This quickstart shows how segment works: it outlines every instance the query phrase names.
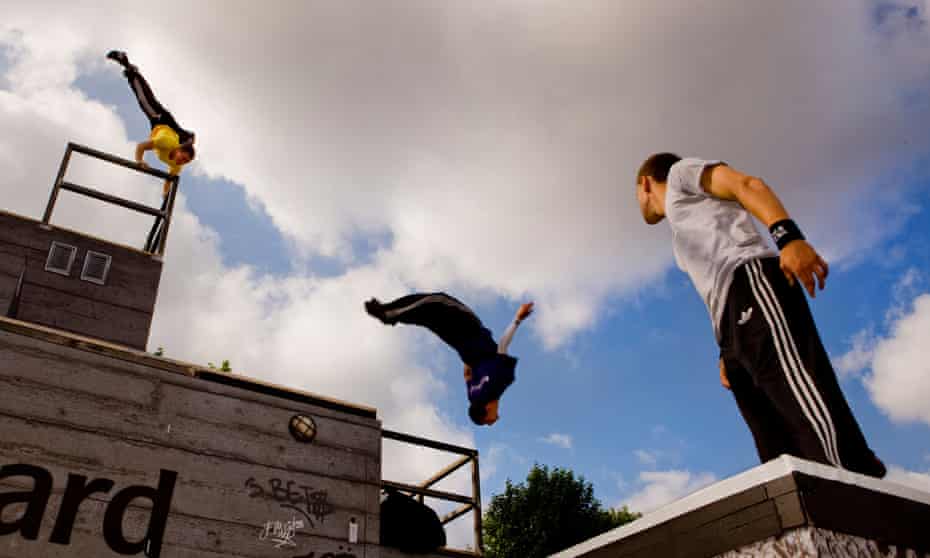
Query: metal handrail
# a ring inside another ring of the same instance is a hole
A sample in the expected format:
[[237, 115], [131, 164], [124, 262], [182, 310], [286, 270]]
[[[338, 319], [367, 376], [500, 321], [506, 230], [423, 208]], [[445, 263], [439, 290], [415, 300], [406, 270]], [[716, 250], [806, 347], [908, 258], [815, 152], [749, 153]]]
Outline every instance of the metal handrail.
[[[129, 209], [155, 217], [155, 222], [144, 245], [144, 251], [160, 256], [164, 254], [169, 227], [179, 184], [179, 177], [159, 170], [141, 166], [135, 162], [76, 143], [68, 142], [42, 221], [44, 225], [48, 226], [61, 189], [69, 191]], [[166, 180], [170, 183], [168, 194], [160, 209], [155, 208], [70, 182], [64, 180], [70, 162], [71, 154], [75, 152], [89, 156], [145, 174]]]
[[[463, 456], [418, 485], [382, 480], [382, 488], [389, 488], [415, 495], [422, 503], [424, 496], [462, 504], [459, 508], [440, 519], [443, 525], [455, 520], [470, 511], [474, 511], [474, 521], [475, 551], [467, 554], [483, 556], [483, 548], [479, 462], [479, 454], [477, 450], [388, 430], [382, 430], [382, 438], [389, 439], [446, 452], [458, 454]], [[472, 465], [472, 497], [450, 492], [435, 490], [432, 486], [469, 463]], [[453, 549], [446, 549], [459, 553], [464, 552]]]

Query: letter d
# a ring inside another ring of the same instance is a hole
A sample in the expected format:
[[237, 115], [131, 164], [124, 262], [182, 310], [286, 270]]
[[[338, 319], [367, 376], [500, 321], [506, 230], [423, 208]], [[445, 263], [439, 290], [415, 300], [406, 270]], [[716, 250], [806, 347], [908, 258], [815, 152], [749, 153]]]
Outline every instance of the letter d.
[[[108, 506], [105, 514], [103, 528], [104, 538], [111, 549], [120, 554], [129, 555], [137, 554], [145, 550], [148, 541], [147, 557], [154, 558], [159, 556], [177, 476], [177, 472], [160, 470], [158, 489], [144, 486], [130, 486], [115, 494]], [[139, 542], [129, 542], [121, 529], [125, 513], [131, 501], [138, 498], [145, 498], [152, 501], [151, 516], [146, 534]]]

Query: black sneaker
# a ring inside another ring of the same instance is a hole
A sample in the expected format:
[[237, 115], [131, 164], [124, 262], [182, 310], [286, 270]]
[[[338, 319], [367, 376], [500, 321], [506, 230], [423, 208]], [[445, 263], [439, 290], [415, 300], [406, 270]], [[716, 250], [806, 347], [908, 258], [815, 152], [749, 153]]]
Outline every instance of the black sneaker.
[[107, 53], [106, 58], [110, 59], [116, 62], [122, 66], [128, 69], [130, 65], [127, 54], [123, 51], [113, 50]]
[[382, 304], [375, 298], [372, 298], [364, 303], [365, 310], [370, 315], [376, 318], [383, 323], [389, 325], [394, 325], [393, 321], [387, 318]]
[[866, 474], [880, 479], [886, 477], [887, 471], [885, 464], [873, 453], [872, 457], [872, 461], [870, 469]]

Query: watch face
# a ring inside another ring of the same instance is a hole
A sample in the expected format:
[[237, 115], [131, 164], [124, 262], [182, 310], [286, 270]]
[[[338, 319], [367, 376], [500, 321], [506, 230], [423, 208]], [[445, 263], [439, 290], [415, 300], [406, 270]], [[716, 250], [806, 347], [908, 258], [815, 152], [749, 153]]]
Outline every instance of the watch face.
[[288, 427], [290, 433], [295, 440], [306, 443], [312, 442], [315, 437], [317, 430], [315, 422], [309, 416], [301, 415], [295, 415], [290, 419]]

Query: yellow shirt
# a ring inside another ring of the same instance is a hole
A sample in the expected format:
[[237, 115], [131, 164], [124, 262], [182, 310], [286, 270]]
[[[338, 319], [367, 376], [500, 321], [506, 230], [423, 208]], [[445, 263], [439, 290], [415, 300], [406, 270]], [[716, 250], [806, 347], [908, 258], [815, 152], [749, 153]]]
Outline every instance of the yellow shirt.
[[164, 125], [157, 125], [152, 130], [150, 137], [157, 157], [163, 162], [168, 165], [170, 174], [178, 174], [183, 166], [177, 165], [170, 159], [170, 153], [181, 145], [178, 134], [168, 126]]

